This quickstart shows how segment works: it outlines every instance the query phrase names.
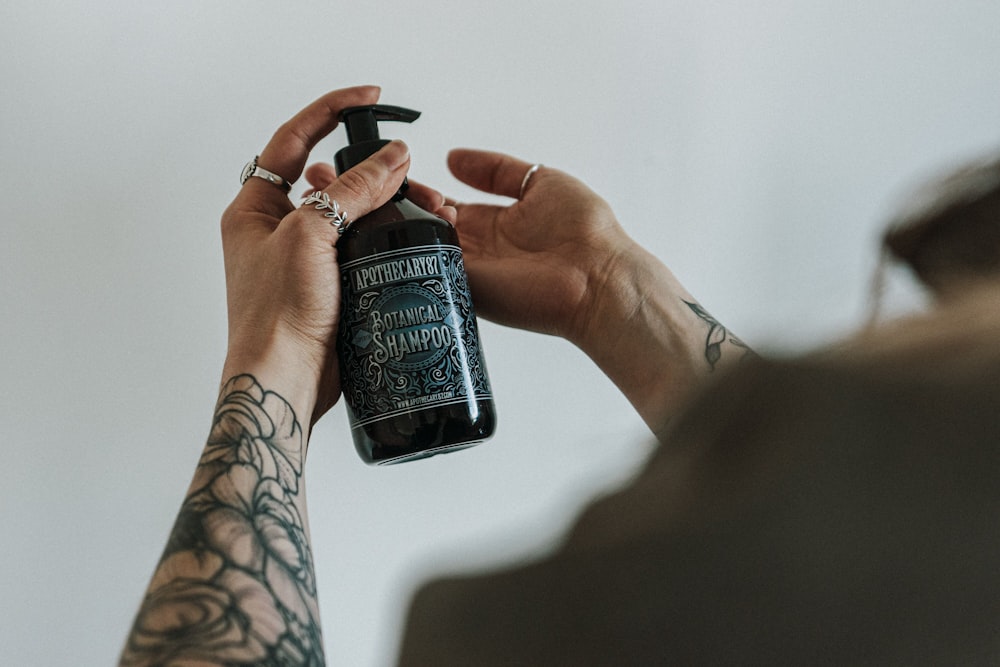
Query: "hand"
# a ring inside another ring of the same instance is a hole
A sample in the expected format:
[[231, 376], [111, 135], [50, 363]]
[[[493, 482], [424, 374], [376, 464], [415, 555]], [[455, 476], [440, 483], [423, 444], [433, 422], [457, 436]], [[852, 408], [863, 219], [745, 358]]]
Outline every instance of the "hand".
[[562, 336], [577, 345], [613, 380], [657, 435], [694, 389], [718, 366], [743, 357], [747, 348], [707, 314], [661, 262], [628, 236], [607, 204], [580, 181], [552, 168], [540, 168], [521, 189], [531, 164], [503, 154], [462, 149], [449, 154], [449, 168], [460, 181], [486, 192], [518, 199], [512, 205], [456, 204], [458, 231], [478, 313], [501, 324]]
[[[304, 415], [302, 401], [316, 420], [337, 401], [340, 391], [335, 342], [340, 306], [340, 286], [335, 246], [340, 235], [323, 214], [312, 206], [296, 208], [281, 189], [260, 178], [249, 179], [222, 217], [222, 236], [225, 259], [229, 325], [229, 343], [224, 380], [236, 374], [267, 368]], [[316, 101], [279, 128], [260, 156], [258, 164], [293, 183], [302, 173], [311, 149], [335, 128], [342, 108], [376, 103], [380, 89], [369, 86], [334, 91]], [[410, 163], [408, 149], [400, 142], [394, 142], [338, 178], [331, 173], [320, 189], [336, 201], [353, 221], [388, 201], [401, 185]], [[426, 188], [416, 189], [425, 206], [442, 206], [444, 197]]]
[[[457, 179], [480, 190], [517, 200], [509, 205], [461, 204], [414, 184], [410, 191], [423, 197], [422, 207], [450, 220], [458, 231], [478, 315], [504, 325], [564, 337], [582, 349], [619, 387], [654, 432], [659, 433], [686, 398], [719, 365], [744, 357], [745, 347], [702, 309], [664, 264], [628, 236], [605, 201], [577, 179], [547, 166], [534, 173], [521, 193], [522, 184], [531, 164], [499, 153], [456, 148], [449, 156], [448, 165]], [[333, 171], [329, 165], [315, 165], [306, 174], [313, 186], [322, 189], [332, 183]]]
[[[614, 264], [634, 245], [603, 200], [580, 181], [555, 169], [543, 167], [531, 176], [521, 199], [509, 206], [477, 204], [457, 204], [457, 227], [479, 314], [497, 323], [564, 337], [580, 345], [587, 336], [598, 299]], [[457, 179], [480, 190], [517, 199], [531, 164], [503, 154], [457, 148], [449, 154], [448, 165]]]

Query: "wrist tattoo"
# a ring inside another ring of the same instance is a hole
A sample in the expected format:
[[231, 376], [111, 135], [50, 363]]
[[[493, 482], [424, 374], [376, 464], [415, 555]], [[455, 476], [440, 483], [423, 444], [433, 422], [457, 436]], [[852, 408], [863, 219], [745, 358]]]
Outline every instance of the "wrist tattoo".
[[750, 347], [734, 336], [699, 304], [683, 300], [697, 317], [709, 325], [709, 330], [706, 337], [704, 356], [713, 372], [723, 353], [722, 346], [727, 342], [741, 349], [740, 361], [754, 354]]
[[222, 389], [213, 420], [212, 431], [162, 557], [140, 609], [121, 658], [121, 665], [205, 664], [210, 665], [304, 665], [315, 667], [324, 664], [313, 564], [299, 498], [303, 468], [304, 434], [291, 406], [280, 395], [264, 390], [253, 376], [243, 375], [230, 379]]

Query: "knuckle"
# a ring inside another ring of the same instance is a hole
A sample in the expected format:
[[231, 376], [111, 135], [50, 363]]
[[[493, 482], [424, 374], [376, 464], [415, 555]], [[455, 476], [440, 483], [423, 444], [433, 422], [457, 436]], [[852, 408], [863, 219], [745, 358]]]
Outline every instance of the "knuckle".
[[290, 121], [285, 121], [275, 132], [272, 139], [273, 142], [279, 145], [291, 144], [298, 149], [308, 149], [310, 142], [310, 138], [297, 124]]
[[336, 183], [344, 190], [350, 199], [355, 200], [361, 205], [367, 207], [373, 205], [382, 190], [363, 169], [355, 168], [344, 172], [338, 178]]
[[230, 236], [237, 225], [237, 216], [234, 211], [234, 205], [230, 204], [222, 214], [220, 222], [220, 228], [223, 239], [225, 239]]

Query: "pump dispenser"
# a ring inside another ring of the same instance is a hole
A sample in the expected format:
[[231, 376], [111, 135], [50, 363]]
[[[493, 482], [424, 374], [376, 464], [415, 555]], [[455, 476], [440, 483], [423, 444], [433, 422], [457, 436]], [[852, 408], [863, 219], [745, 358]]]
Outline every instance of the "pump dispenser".
[[[392, 200], [347, 226], [337, 245], [341, 276], [342, 305], [338, 344], [342, 386], [356, 448], [362, 459], [371, 464], [396, 463], [469, 447], [490, 437], [495, 427], [495, 411], [457, 233], [450, 223], [429, 213], [404, 197], [409, 184], [405, 181]], [[340, 119], [346, 127], [349, 145], [337, 152], [334, 162], [340, 175], [390, 143], [379, 136], [379, 121], [414, 122], [421, 113], [384, 104], [343, 109]]]

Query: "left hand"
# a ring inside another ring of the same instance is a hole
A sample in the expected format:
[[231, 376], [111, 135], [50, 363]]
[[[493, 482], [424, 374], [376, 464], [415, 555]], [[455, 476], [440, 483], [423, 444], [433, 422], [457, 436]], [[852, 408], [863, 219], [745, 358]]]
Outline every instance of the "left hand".
[[[341, 394], [335, 344], [340, 308], [340, 281], [335, 248], [339, 235], [323, 214], [312, 206], [296, 208], [280, 188], [260, 178], [250, 178], [221, 217], [227, 288], [229, 343], [223, 381], [239, 373], [267, 374], [297, 404], [299, 414], [312, 413], [313, 423], [332, 406]], [[331, 92], [304, 109], [278, 129], [259, 157], [258, 165], [294, 183], [302, 174], [311, 149], [337, 126], [339, 114], [343, 108], [377, 103], [380, 89], [367, 85]], [[331, 175], [322, 188], [354, 221], [388, 201], [399, 188], [410, 165], [408, 148], [400, 142], [393, 142], [338, 178]], [[425, 188], [417, 188], [416, 195], [426, 208], [439, 209], [445, 201], [441, 195]]]

